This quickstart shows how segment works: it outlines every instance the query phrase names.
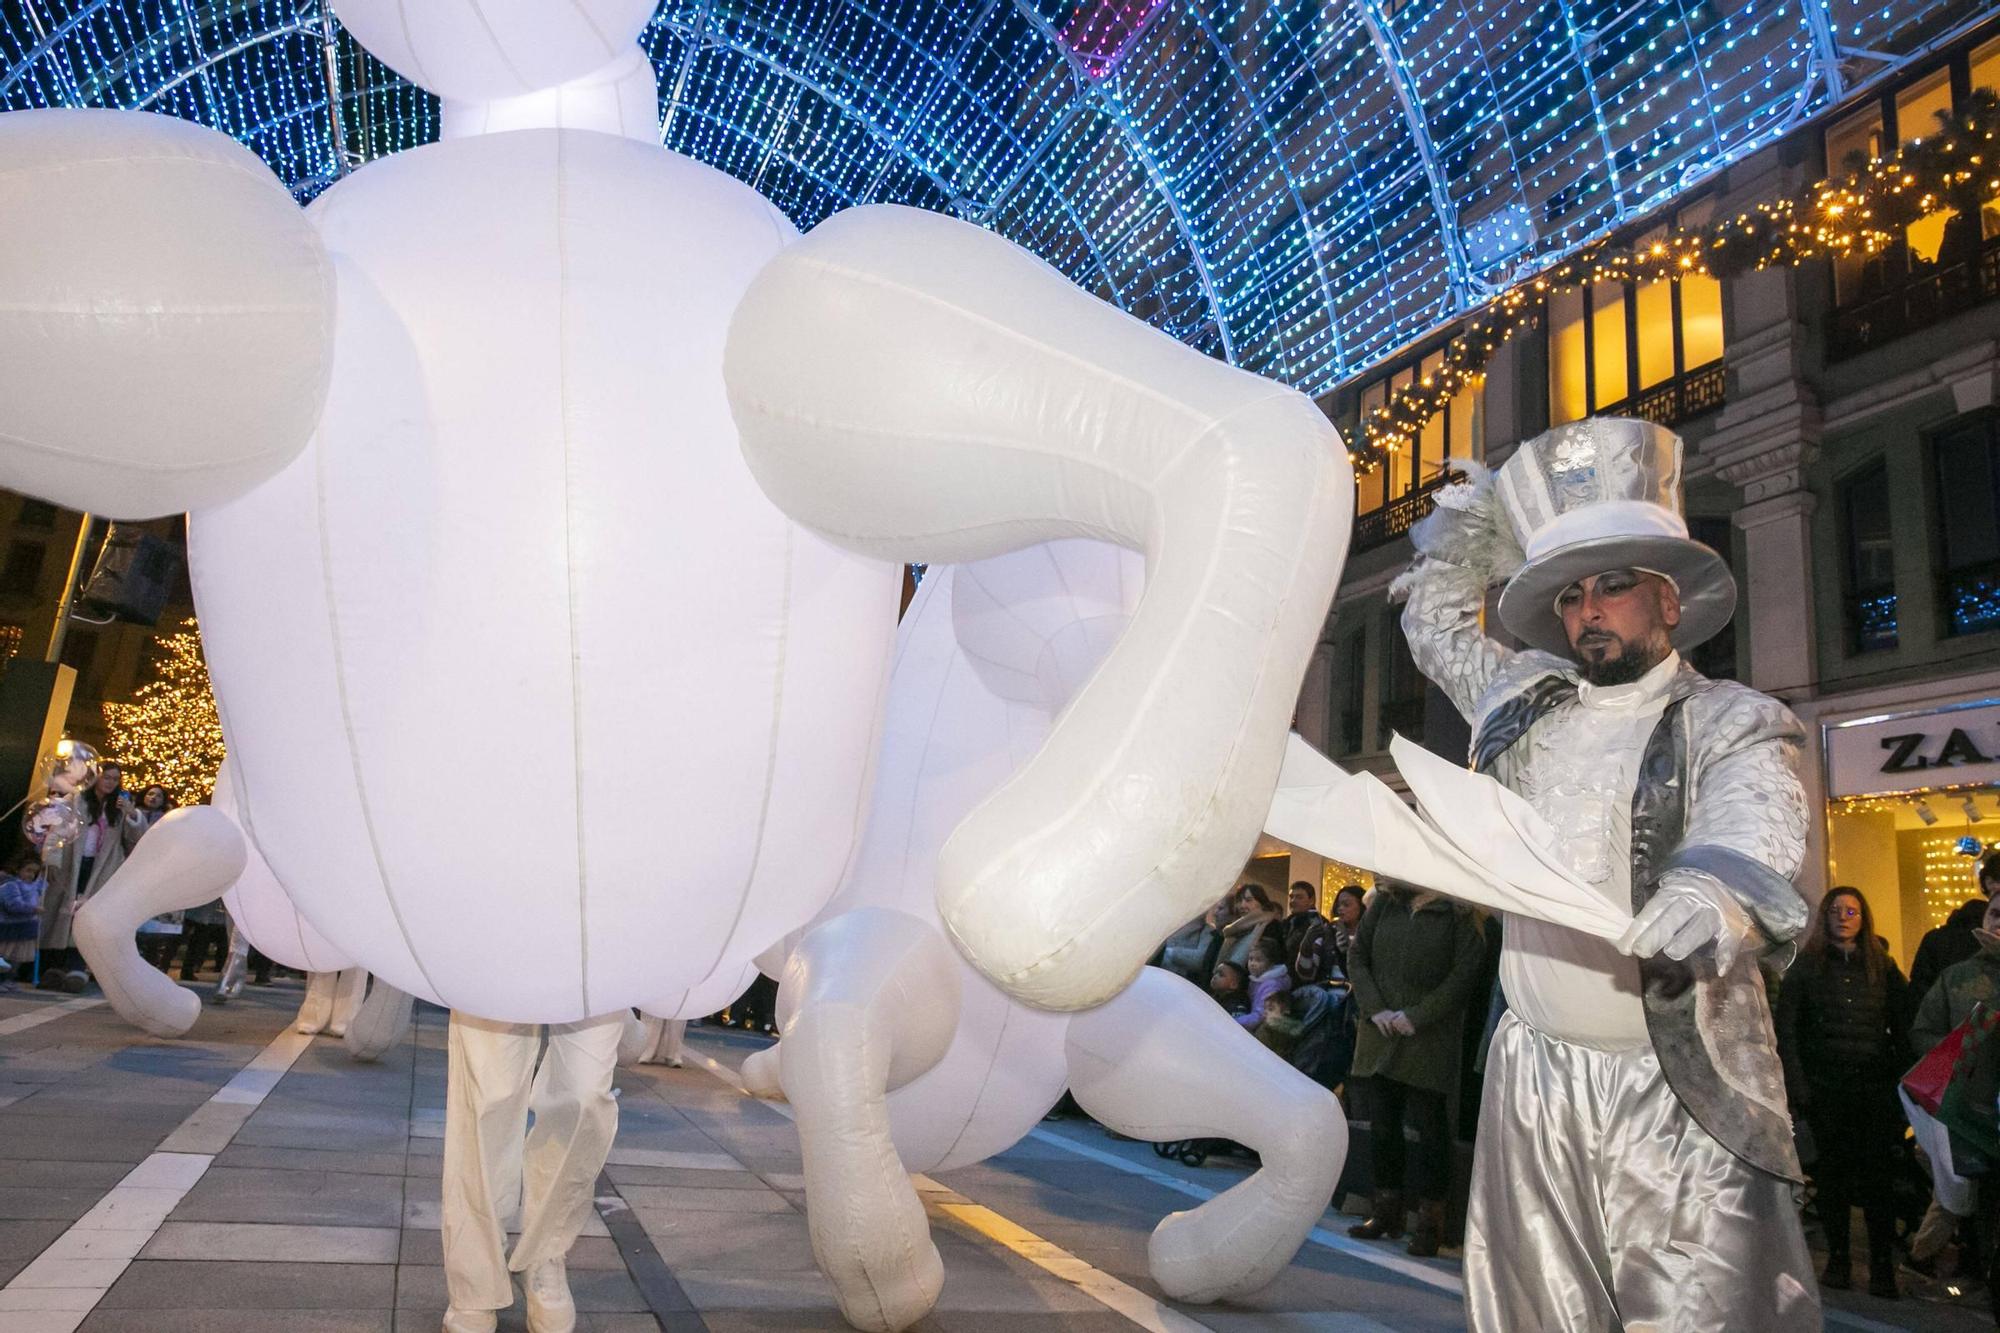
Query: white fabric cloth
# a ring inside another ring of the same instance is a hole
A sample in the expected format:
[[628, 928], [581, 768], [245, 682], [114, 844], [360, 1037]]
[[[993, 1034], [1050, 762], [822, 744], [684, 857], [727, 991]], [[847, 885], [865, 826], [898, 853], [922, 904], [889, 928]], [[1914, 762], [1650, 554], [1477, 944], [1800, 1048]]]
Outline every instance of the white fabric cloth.
[[[460, 1310], [505, 1309], [514, 1303], [509, 1271], [523, 1272], [546, 1260], [564, 1258], [584, 1225], [617, 1128], [618, 1108], [611, 1089], [623, 1013], [549, 1026], [545, 1053], [540, 1025], [491, 1022], [453, 1011], [448, 1037], [448, 1078], [443, 1177], [442, 1236], [446, 1282], [451, 1306]], [[507, 1229], [518, 1208], [520, 1237], [509, 1255], [505, 1248]]]
[[1475, 773], [1397, 737], [1390, 748], [1400, 773], [1422, 808], [1421, 814], [1369, 772], [1346, 773], [1295, 734], [1291, 735], [1265, 830], [1292, 845], [1493, 911], [1538, 918], [1615, 942], [1633, 923], [1629, 905], [1611, 903], [1569, 871], [1554, 850], [1554, 834], [1535, 810], [1489, 777]]
[[[1666, 705], [1669, 686], [1681, 663], [1678, 654], [1673, 653], [1631, 684], [1603, 687], [1582, 682], [1576, 701], [1556, 708], [1526, 739], [1531, 751], [1522, 765], [1519, 792], [1555, 831], [1557, 848], [1575, 875], [1611, 901], [1629, 909], [1631, 898], [1631, 808], [1642, 752]], [[1507, 919], [1499, 974], [1510, 1007], [1540, 1033], [1599, 1050], [1629, 1049], [1649, 1042], [1637, 961], [1618, 952], [1611, 942], [1568, 928], [1521, 917]]]

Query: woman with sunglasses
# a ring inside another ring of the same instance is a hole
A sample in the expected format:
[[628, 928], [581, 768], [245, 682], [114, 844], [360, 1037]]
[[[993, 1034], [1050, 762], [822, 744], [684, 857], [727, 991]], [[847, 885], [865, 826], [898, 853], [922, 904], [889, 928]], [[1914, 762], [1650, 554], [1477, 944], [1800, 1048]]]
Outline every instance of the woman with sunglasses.
[[1881, 1298], [1899, 1296], [1894, 1269], [1893, 1152], [1903, 1126], [1896, 1094], [1897, 1079], [1910, 1062], [1902, 1032], [1908, 1001], [1906, 981], [1875, 930], [1869, 905], [1857, 888], [1842, 886], [1829, 890], [1813, 919], [1798, 960], [1784, 978], [1774, 1018], [1793, 1115], [1809, 1127], [1817, 1157], [1808, 1167], [1817, 1188], [1818, 1214], [1825, 1230], [1828, 1256], [1821, 1284], [1842, 1291], [1852, 1286], [1851, 1208], [1863, 1208], [1869, 1247], [1869, 1292]]

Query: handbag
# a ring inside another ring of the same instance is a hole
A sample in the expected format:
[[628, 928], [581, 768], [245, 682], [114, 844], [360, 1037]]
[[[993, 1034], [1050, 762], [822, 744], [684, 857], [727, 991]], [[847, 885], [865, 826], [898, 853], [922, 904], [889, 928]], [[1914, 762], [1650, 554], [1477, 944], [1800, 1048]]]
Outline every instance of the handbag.
[[1949, 1033], [1918, 1061], [1902, 1078], [1901, 1086], [1914, 1102], [1933, 1115], [1937, 1114], [1959, 1058], [1969, 1031], [1985, 1006], [1977, 1005], [1972, 1015]]

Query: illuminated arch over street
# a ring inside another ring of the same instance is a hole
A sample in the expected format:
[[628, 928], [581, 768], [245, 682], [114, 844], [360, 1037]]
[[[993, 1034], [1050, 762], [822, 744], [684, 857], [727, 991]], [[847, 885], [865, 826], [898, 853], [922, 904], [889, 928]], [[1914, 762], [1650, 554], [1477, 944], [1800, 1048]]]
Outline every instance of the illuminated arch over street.
[[[805, 228], [851, 203], [889, 201], [954, 212], [1022, 242], [1086, 287], [1203, 350], [1318, 394], [1453, 318], [1508, 282], [1646, 212], [1992, 11], [1969, 0], [1083, 0], [665, 0], [644, 38], [659, 73], [664, 142], [756, 185]], [[435, 137], [437, 106], [362, 53], [319, 0], [0, 0], [0, 108], [96, 106], [150, 109], [205, 122], [251, 145], [304, 199], [373, 158]]]

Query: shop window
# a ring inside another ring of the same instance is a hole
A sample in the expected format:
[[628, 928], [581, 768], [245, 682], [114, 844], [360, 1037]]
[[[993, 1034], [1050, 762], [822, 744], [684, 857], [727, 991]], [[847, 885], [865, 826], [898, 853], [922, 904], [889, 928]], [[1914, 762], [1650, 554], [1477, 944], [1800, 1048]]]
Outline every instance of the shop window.
[[1421, 742], [1424, 734], [1425, 679], [1416, 666], [1406, 638], [1392, 620], [1389, 635], [1389, 668], [1384, 683], [1381, 712], [1382, 739], [1385, 749], [1391, 732]]
[[[1721, 287], [1712, 276], [1695, 274], [1641, 283], [1600, 282], [1585, 290], [1552, 293], [1548, 301], [1550, 415], [1556, 425], [1594, 415], [1631, 414], [1673, 425], [1718, 404], [1719, 382], [1715, 396], [1654, 393], [1701, 371], [1718, 370], [1724, 351]], [[1695, 228], [1708, 222], [1713, 204], [1704, 200], [1680, 211], [1674, 225]], [[1636, 239], [1641, 246], [1666, 234], [1665, 225]]]
[[1849, 650], [1857, 653], [1894, 648], [1898, 642], [1898, 617], [1886, 465], [1878, 463], [1841, 483], [1839, 501], [1846, 555], [1845, 615]]
[[[1477, 459], [1478, 423], [1482, 392], [1477, 386], [1460, 391], [1424, 426], [1413, 446], [1388, 454], [1379, 468], [1357, 477], [1357, 514], [1367, 515], [1441, 481], [1451, 460]], [[1364, 424], [1392, 393], [1442, 369], [1443, 353], [1440, 349], [1365, 386], [1359, 395], [1360, 421]]]
[[1350, 635], [1340, 656], [1341, 670], [1339, 697], [1340, 755], [1358, 754], [1364, 746], [1364, 707], [1366, 675], [1365, 634], [1358, 632]]
[[[1952, 100], [1949, 70], [1941, 70], [1904, 90], [1896, 96], [1898, 144], [1901, 149], [1918, 140], [1934, 137], [1939, 131], [1938, 115], [1952, 112]], [[1957, 215], [1953, 209], [1943, 209], [1911, 223], [1906, 230], [1906, 241], [1911, 258], [1922, 263], [1936, 263], [1945, 242], [1948, 223]]]
[[1955, 425], [1934, 438], [1933, 448], [1937, 505], [1941, 621], [1945, 635], [1959, 635], [2000, 629], [2000, 457], [1996, 457], [1994, 417], [1980, 416]]
[[40, 541], [15, 541], [9, 546], [4, 564], [0, 566], [0, 594], [19, 596], [32, 596], [36, 591], [45, 558], [45, 546]]
[[[1693, 649], [1689, 656], [1690, 664], [1710, 679], [1734, 679], [1737, 675], [1736, 621], [1732, 619], [1722, 630]], [[1688, 516], [1690, 536], [1719, 553], [1734, 572], [1733, 522], [1727, 517]]]

